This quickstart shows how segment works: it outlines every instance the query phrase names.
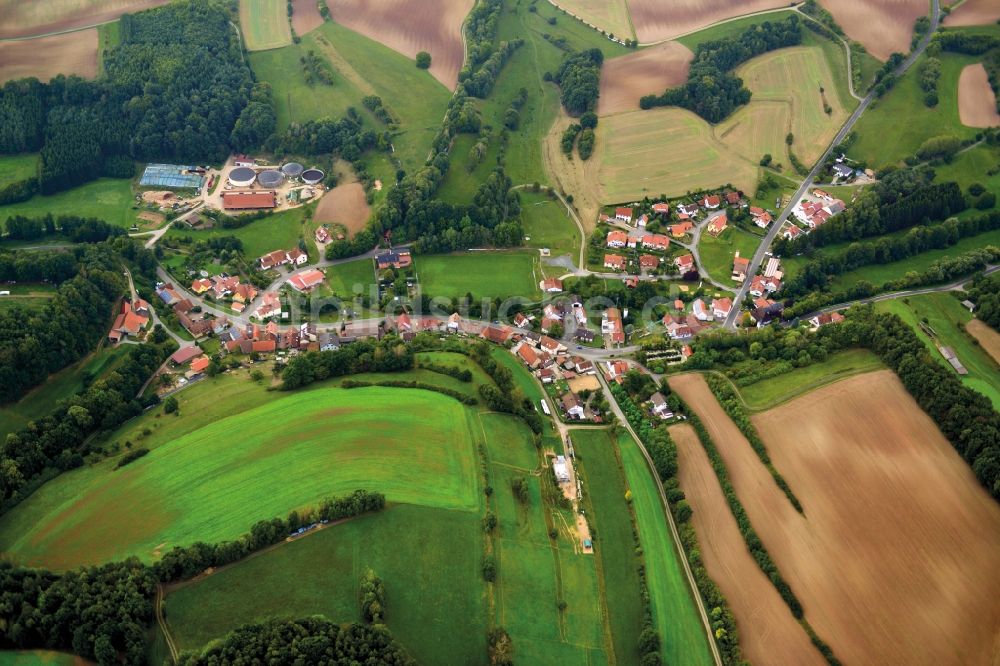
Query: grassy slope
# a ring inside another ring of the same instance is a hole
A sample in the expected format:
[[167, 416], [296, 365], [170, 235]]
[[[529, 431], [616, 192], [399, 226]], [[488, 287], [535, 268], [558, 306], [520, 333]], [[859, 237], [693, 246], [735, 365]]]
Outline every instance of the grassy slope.
[[977, 61], [974, 57], [950, 53], [941, 53], [942, 70], [938, 85], [939, 104], [933, 108], [926, 107], [923, 102], [924, 93], [918, 84], [920, 64], [926, 59], [926, 54], [899, 80], [894, 88], [863, 115], [854, 128], [858, 138], [849, 151], [850, 156], [876, 167], [899, 162], [916, 151], [924, 141], [932, 137], [950, 134], [964, 139], [975, 136], [976, 130], [962, 126], [958, 114], [957, 86], [960, 73], [964, 66]]
[[[1, 539], [19, 559], [59, 566], [101, 561], [134, 553], [149, 561], [161, 547], [191, 543], [200, 539], [212, 542], [237, 536], [253, 523], [355, 488], [370, 487], [384, 491], [390, 500], [469, 510], [477, 505], [470, 439], [460, 403], [437, 393], [371, 387], [346, 391], [319, 387], [271, 400], [249, 411], [240, 392], [205, 396], [216, 404], [194, 406], [196, 420], [198, 408], [214, 412], [214, 419], [202, 421], [200, 429], [166, 442], [123, 470], [111, 471], [113, 460], [66, 474], [42, 488], [0, 522]], [[327, 471], [336, 464], [334, 479]]]
[[705, 269], [716, 280], [723, 283], [728, 283], [732, 271], [734, 254], [738, 249], [741, 257], [751, 257], [760, 242], [759, 238], [738, 228], [730, 227], [717, 238], [706, 233], [702, 234], [699, 244], [700, 255]]
[[9, 404], [0, 408], [0, 436], [24, 427], [30, 420], [41, 418], [52, 410], [58, 401], [68, 398], [83, 388], [83, 374], [89, 372], [95, 378], [113, 369], [125, 355], [127, 347], [111, 348], [105, 347], [95, 353], [53, 375], [42, 385], [29, 393], [17, 403]]
[[479, 519], [473, 513], [399, 504], [377, 514], [364, 516], [319, 532], [237, 564], [195, 584], [178, 589], [167, 597], [166, 611], [172, 633], [180, 649], [197, 649], [242, 624], [272, 617], [303, 617], [319, 613], [336, 622], [361, 621], [357, 585], [365, 569], [371, 567], [385, 582], [387, 599], [386, 617], [389, 629], [413, 657], [425, 664], [453, 664], [476, 663], [485, 652], [486, 619], [478, 550], [472, 547], [455, 548], [456, 543], [470, 546], [480, 539]]
[[48, 196], [37, 195], [28, 201], [0, 206], [0, 220], [6, 220], [8, 216], [21, 215], [29, 217], [40, 217], [50, 213], [55, 216], [70, 214], [103, 219], [108, 222], [125, 228], [133, 226], [138, 212], [132, 209], [133, 199], [130, 180], [123, 179], [100, 178], [90, 183], [62, 192]]
[[868, 350], [856, 349], [836, 353], [830, 356], [824, 361], [800, 368], [779, 376], [762, 380], [746, 386], [737, 387], [746, 407], [754, 411], [765, 410], [829, 383], [860, 373], [880, 369], [884, 367], [880, 360]]
[[[1000, 151], [997, 147], [982, 144], [959, 155], [951, 163], [934, 168], [937, 174], [936, 181], [941, 182], [956, 181], [965, 192], [972, 183], [981, 183], [988, 190], [1000, 196]], [[992, 176], [987, 173], [991, 171], [995, 171]]]
[[257, 257], [277, 249], [291, 249], [296, 247], [303, 233], [302, 221], [305, 213], [303, 207], [283, 211], [250, 223], [246, 226], [235, 229], [216, 227], [206, 230], [191, 230], [184, 227], [173, 227], [166, 233], [169, 238], [191, 237], [195, 240], [205, 240], [212, 237], [234, 236], [242, 240], [246, 257]]
[[709, 665], [712, 661], [705, 632], [693, 597], [684, 574], [677, 545], [673, 541], [656, 484], [638, 445], [628, 434], [619, 434], [618, 443], [629, 489], [632, 493], [633, 508], [636, 514], [643, 549], [646, 559], [646, 571], [654, 618], [654, 625], [660, 633], [665, 663], [676, 665], [685, 664]]
[[539, 248], [548, 248], [552, 256], [569, 255], [575, 262], [578, 258], [581, 239], [580, 231], [560, 201], [541, 194], [536, 194], [523, 190], [520, 193], [522, 208], [522, 225], [525, 236], [529, 237], [531, 241], [525, 241], [526, 245]]
[[347, 297], [359, 291], [368, 294], [374, 284], [374, 270], [373, 263], [369, 258], [329, 267], [326, 270], [327, 284], [336, 295], [342, 297]]
[[1000, 367], [960, 326], [971, 320], [972, 316], [951, 293], [934, 293], [878, 303], [875, 308], [895, 313], [912, 326], [916, 334], [928, 346], [931, 356], [945, 367], [951, 369], [950, 365], [938, 351], [931, 339], [919, 326], [919, 322], [926, 318], [927, 322], [937, 335], [939, 343], [952, 348], [970, 373], [960, 378], [963, 384], [985, 395], [992, 401], [995, 408], [1000, 410]]
[[0, 156], [0, 187], [29, 178], [37, 173], [38, 161], [38, 154], [34, 153], [25, 153], [21, 154]]
[[626, 485], [615, 442], [610, 438], [606, 430], [577, 430], [571, 435], [590, 505], [586, 510], [603, 571], [607, 599], [609, 620], [613, 631], [615, 655], [618, 663], [632, 663], [638, 658], [637, 647], [643, 618], [642, 606], [636, 595], [642, 583], [637, 572], [642, 560], [635, 555], [631, 511], [625, 497]]
[[477, 252], [460, 254], [418, 256], [415, 260], [416, 271], [424, 292], [430, 296], [461, 297], [470, 291], [475, 298], [520, 296], [533, 299], [537, 298], [539, 291], [534, 269], [538, 258], [527, 252]]

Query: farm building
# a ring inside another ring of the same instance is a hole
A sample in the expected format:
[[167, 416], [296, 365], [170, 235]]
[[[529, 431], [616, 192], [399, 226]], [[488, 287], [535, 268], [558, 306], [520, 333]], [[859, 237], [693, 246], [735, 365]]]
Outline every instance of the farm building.
[[195, 345], [191, 345], [186, 347], [182, 347], [172, 354], [169, 360], [176, 365], [182, 365], [203, 354], [202, 349]]
[[195, 167], [166, 164], [148, 164], [145, 169], [139, 183], [142, 187], [187, 188], [201, 189], [205, 178], [199, 173], [194, 172]]
[[288, 284], [298, 291], [306, 291], [318, 285], [325, 279], [325, 275], [317, 269], [309, 269], [293, 276], [289, 279]]
[[276, 204], [276, 193], [273, 191], [261, 191], [259, 192], [226, 192], [222, 194], [223, 202], [223, 206], [225, 210], [245, 210], [275, 208]]
[[228, 179], [229, 183], [236, 187], [248, 187], [252, 185], [256, 179], [256, 173], [252, 168], [240, 166], [234, 169], [230, 172]]
[[564, 456], [558, 455], [553, 462], [553, 471], [557, 482], [562, 483], [571, 481], [566, 460]]

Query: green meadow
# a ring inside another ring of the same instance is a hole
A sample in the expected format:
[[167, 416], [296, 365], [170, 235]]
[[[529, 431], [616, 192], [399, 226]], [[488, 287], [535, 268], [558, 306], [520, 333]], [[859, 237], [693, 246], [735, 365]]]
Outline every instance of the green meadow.
[[[203, 230], [193, 230], [183, 226], [174, 226], [166, 234], [167, 238], [177, 239], [189, 237], [195, 240], [206, 240], [213, 237], [235, 236], [243, 242], [243, 253], [250, 258], [255, 258], [278, 249], [289, 250], [297, 246], [303, 235], [305, 209], [301, 208], [294, 208], [275, 213], [236, 229], [226, 229], [218, 226]], [[310, 260], [316, 260], [317, 256], [311, 256]]]
[[76, 666], [85, 662], [80, 658], [70, 654], [59, 652], [43, 650], [18, 650], [16, 651], [0, 651], [0, 666]]
[[11, 216], [41, 217], [50, 213], [56, 217], [63, 215], [74, 215], [99, 218], [118, 226], [129, 229], [135, 222], [139, 211], [132, 208], [134, 203], [131, 181], [127, 179], [100, 178], [89, 183], [52, 195], [36, 195], [27, 201], [0, 206], [0, 221], [4, 221]]
[[739, 251], [740, 257], [751, 258], [756, 250], [760, 242], [760, 238], [738, 228], [730, 226], [716, 238], [706, 232], [702, 234], [699, 244], [700, 257], [704, 268], [713, 279], [724, 284], [729, 284], [732, 271], [735, 252]]
[[0, 188], [12, 183], [24, 180], [33, 176], [37, 175], [38, 163], [38, 154], [34, 153], [23, 153], [21, 154], [0, 156]]
[[369, 259], [362, 259], [325, 268], [326, 278], [326, 283], [333, 293], [340, 297], [345, 298], [360, 292], [366, 294], [370, 293], [375, 283], [375, 273], [373, 261]]
[[537, 299], [540, 292], [538, 285], [541, 278], [537, 270], [537, 256], [530, 252], [503, 252], [484, 251], [445, 255], [420, 255], [413, 259], [417, 275], [424, 293], [432, 297], [462, 297], [470, 292], [476, 299], [500, 297], [521, 296], [532, 300]]
[[524, 234], [531, 240], [525, 240], [526, 245], [536, 248], [548, 248], [552, 257], [568, 255], [577, 263], [581, 244], [581, 235], [578, 227], [570, 216], [562, 202], [545, 194], [521, 190], [519, 194], [521, 201], [521, 215]]

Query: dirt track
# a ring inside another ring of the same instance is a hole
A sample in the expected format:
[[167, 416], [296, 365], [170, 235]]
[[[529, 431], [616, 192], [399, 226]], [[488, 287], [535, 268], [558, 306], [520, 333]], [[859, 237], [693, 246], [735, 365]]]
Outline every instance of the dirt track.
[[39, 80], [47, 81], [58, 74], [75, 74], [85, 78], [94, 78], [98, 71], [98, 32], [95, 27], [66, 34], [35, 38], [29, 40], [0, 42], [0, 83], [8, 80], [31, 76], [36, 76]]
[[982, 128], [1000, 125], [1000, 114], [998, 114], [995, 95], [989, 83], [987, 71], [981, 62], [966, 66], [962, 71], [959, 78], [959, 113], [962, 124], [971, 127]]
[[764, 10], [788, 6], [788, 1], [776, 0], [630, 0], [628, 4], [631, 14], [632, 22], [639, 42], [646, 43], [668, 39], [700, 29], [723, 20]]
[[959, 7], [951, 12], [943, 21], [943, 25], [947, 27], [986, 25], [995, 23], [1000, 17], [1000, 3], [995, 0], [965, 0]]
[[597, 112], [602, 115], [639, 109], [639, 98], [647, 94], [659, 94], [666, 88], [680, 85], [685, 81], [693, 54], [688, 48], [677, 42], [667, 42], [606, 61], [601, 71], [600, 94]]
[[976, 319], [966, 323], [966, 331], [976, 339], [987, 353], [1000, 365], [1000, 334], [989, 326], [980, 320]]
[[704, 565], [710, 576], [719, 586], [736, 618], [744, 658], [757, 665], [772, 664], [821, 665], [825, 662], [776, 590], [748, 552], [707, 456], [691, 426], [683, 424], [669, 428], [670, 434], [678, 446], [679, 478], [680, 484], [693, 510], [692, 525], [695, 529]]
[[472, 0], [339, 0], [328, 3], [333, 19], [347, 27], [411, 58], [421, 51], [428, 51], [433, 58], [429, 72], [450, 90], [455, 88], [464, 57], [462, 23], [474, 4]]
[[820, 4], [827, 9], [849, 37], [861, 43], [872, 56], [884, 61], [894, 52], [908, 53], [915, 20], [920, 16], [928, 14], [929, 8], [927, 0], [820, 0]]
[[723, 412], [700, 375], [674, 377], [669, 383], [694, 407], [714, 439], [754, 527], [805, 608], [806, 618], [845, 664], [994, 664], [1000, 654], [1000, 507], [981, 489], [973, 474], [889, 370], [855, 376], [815, 391], [753, 418], [774, 462], [806, 509], [804, 518], [794, 511], [736, 427]]
[[111, 21], [126, 13], [134, 13], [141, 10], [165, 4], [171, 0], [0, 0], [0, 38], [21, 37], [36, 35], [43, 35]]

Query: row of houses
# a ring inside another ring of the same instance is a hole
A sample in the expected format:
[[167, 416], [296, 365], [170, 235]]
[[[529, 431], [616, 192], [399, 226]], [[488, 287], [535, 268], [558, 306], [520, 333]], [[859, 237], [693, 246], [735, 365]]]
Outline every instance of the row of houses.
[[239, 276], [231, 276], [223, 274], [206, 278], [195, 279], [191, 284], [191, 291], [199, 295], [211, 292], [216, 300], [231, 299], [231, 308], [237, 312], [242, 312], [245, 307], [256, 298], [258, 291], [252, 284], [242, 283]]
[[669, 248], [670, 242], [670, 238], [663, 234], [647, 234], [640, 236], [632, 236], [624, 231], [614, 230], [607, 233], [606, 243], [606, 247], [613, 248], [635, 248], [640, 246], [644, 249], [661, 251], [665, 251]]
[[308, 254], [297, 247], [291, 250], [275, 250], [258, 258], [259, 267], [263, 270], [270, 270], [288, 264], [295, 266], [301, 266], [308, 262]]

